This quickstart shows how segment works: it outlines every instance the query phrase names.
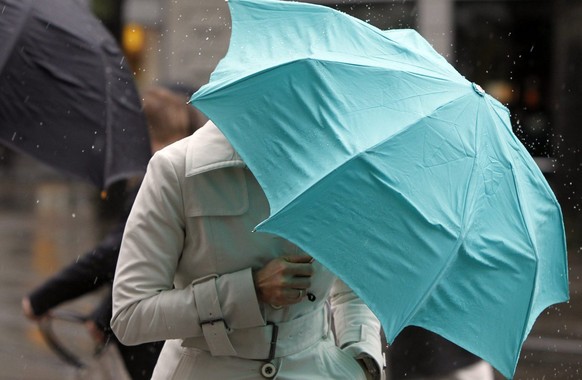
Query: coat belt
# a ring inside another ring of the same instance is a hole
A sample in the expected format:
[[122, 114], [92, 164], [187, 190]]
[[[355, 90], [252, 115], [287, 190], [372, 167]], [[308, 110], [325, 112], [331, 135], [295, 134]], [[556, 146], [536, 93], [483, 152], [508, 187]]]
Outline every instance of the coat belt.
[[[246, 359], [263, 360], [287, 356], [297, 353], [326, 338], [329, 333], [328, 309], [323, 306], [305, 315], [295, 319], [274, 324], [270, 323], [264, 326], [236, 330], [232, 330], [227, 336], [235, 352], [227, 355], [212, 355], [217, 356], [234, 356]], [[215, 342], [206, 342], [210, 337], [201, 336], [184, 339], [182, 343], [183, 347], [200, 349], [207, 351], [211, 351], [210, 347], [215, 346]]]

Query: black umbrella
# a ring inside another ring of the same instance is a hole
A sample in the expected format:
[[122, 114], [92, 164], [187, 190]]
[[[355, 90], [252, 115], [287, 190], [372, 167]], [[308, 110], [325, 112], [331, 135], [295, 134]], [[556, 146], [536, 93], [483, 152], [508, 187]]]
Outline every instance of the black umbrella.
[[76, 0], [0, 0], [0, 142], [56, 168], [88, 180], [103, 189], [117, 181], [143, 172], [150, 156], [150, 147], [145, 120], [132, 73], [125, 64], [123, 55], [115, 40], [90, 10]]

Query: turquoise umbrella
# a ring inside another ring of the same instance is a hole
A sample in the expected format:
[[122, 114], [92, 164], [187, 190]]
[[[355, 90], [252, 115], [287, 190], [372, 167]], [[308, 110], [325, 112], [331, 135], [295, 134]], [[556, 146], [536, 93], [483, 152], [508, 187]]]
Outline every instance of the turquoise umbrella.
[[232, 34], [229, 50], [212, 75], [209, 83], [192, 96], [192, 102], [217, 124], [256, 176], [270, 202], [271, 215], [255, 229], [276, 234], [294, 242], [343, 279], [377, 314], [390, 342], [408, 324], [430, 329], [492, 363], [504, 376], [513, 377], [523, 342], [539, 314], [548, 306], [568, 299], [567, 259], [561, 211], [553, 193], [531, 157], [512, 132], [508, 110], [479, 87], [464, 78], [420, 36], [412, 30], [383, 31], [330, 8], [303, 3], [250, 0], [231, 0]]

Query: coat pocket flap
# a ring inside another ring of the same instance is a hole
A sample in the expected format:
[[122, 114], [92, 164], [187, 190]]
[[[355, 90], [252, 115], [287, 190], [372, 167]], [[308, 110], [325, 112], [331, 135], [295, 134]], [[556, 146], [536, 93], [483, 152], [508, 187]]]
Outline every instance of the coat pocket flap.
[[242, 215], [248, 210], [249, 204], [247, 186], [243, 168], [235, 167], [229, 167], [203, 173], [187, 178], [183, 196], [185, 209], [186, 217], [215, 216], [227, 216]]

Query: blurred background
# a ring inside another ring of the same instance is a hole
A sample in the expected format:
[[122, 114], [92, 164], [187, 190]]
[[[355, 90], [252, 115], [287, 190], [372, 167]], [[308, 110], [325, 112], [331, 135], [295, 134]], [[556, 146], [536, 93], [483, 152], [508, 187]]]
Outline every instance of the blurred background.
[[[582, 151], [582, 0], [382, 0], [354, 1], [320, 0], [315, 2], [343, 11], [382, 29], [415, 28], [455, 67], [471, 81], [476, 82], [510, 109], [515, 132], [532, 155], [554, 190], [563, 210], [569, 251], [571, 302], [551, 307], [541, 315], [523, 349], [515, 379], [582, 379], [582, 282], [580, 278], [582, 241]], [[104, 202], [95, 188], [60, 174], [45, 166], [0, 146], [0, 239], [3, 251], [0, 257], [0, 332], [4, 338], [0, 350], [0, 379], [62, 379], [72, 375], [71, 369], [52, 353], [39, 335], [36, 326], [22, 317], [19, 299], [32, 288], [95, 244], [111, 222], [115, 201]], [[133, 71], [138, 88], [142, 89], [159, 84], [194, 90], [207, 82], [210, 74], [227, 49], [230, 32], [230, 18], [226, 2], [219, 0], [78, 0], [85, 2], [118, 40]], [[94, 300], [89, 297], [67, 306], [80, 310], [88, 309]], [[67, 339], [82, 339], [82, 330]]]

